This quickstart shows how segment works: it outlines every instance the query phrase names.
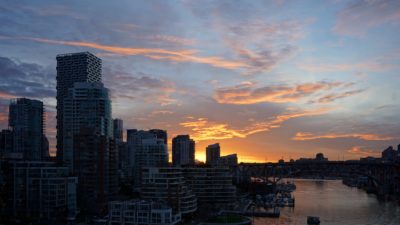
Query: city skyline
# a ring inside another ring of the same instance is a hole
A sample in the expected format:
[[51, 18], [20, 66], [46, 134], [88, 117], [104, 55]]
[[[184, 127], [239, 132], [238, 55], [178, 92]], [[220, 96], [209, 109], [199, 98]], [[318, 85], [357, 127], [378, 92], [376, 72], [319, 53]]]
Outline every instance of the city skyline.
[[[103, 60], [103, 83], [110, 91], [114, 118], [123, 119], [125, 129], [161, 129], [169, 131], [168, 148], [170, 157], [172, 138], [180, 134], [188, 134], [196, 143], [196, 159], [205, 161], [205, 147], [218, 142], [221, 146], [221, 155], [237, 153], [241, 162], [286, 160], [290, 158], [311, 157], [320, 152], [331, 159], [357, 159], [366, 155], [377, 156], [385, 146], [399, 143], [400, 126], [394, 122], [400, 108], [398, 103], [400, 79], [397, 73], [399, 66], [399, 38], [395, 30], [399, 27], [400, 3], [395, 1], [328, 1], [324, 3], [273, 1], [269, 3], [253, 2], [209, 2], [202, 4], [194, 1], [144, 2], [111, 4], [100, 2], [89, 9], [83, 3], [79, 5], [46, 1], [18, 3], [6, 1], [1, 7], [0, 38], [0, 68], [2, 81], [0, 85], [0, 127], [7, 128], [9, 99], [23, 97], [44, 101], [46, 109], [46, 128], [51, 154], [55, 156], [56, 134], [56, 54], [90, 51]], [[104, 16], [98, 20], [92, 19], [96, 13]], [[113, 15], [116, 10], [120, 12], [118, 17]], [[26, 30], [27, 21], [33, 21]], [[159, 17], [151, 19], [156, 12]], [[359, 21], [368, 21], [360, 26]], [[55, 29], [64, 25], [66, 29]]]

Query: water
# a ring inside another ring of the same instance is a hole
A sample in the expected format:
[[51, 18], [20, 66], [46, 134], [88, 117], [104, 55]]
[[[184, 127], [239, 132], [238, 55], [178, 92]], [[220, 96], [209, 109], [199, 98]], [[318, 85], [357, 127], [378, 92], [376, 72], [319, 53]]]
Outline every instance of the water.
[[394, 203], [390, 202], [381, 202], [372, 194], [368, 194], [364, 191], [356, 188], [351, 188], [343, 185], [341, 181], [335, 180], [324, 181], [308, 180], [293, 180], [298, 188], [293, 192], [296, 201], [294, 208], [282, 208], [280, 218], [254, 218], [254, 225], [303, 225], [307, 224], [307, 216], [316, 216], [320, 217], [321, 225], [400, 225], [400, 207]]

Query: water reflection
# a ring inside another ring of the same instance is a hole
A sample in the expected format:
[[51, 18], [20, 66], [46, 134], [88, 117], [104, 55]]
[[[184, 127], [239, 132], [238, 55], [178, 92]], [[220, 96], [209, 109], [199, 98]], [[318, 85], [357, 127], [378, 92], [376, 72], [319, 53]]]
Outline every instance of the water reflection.
[[363, 224], [378, 225], [400, 225], [400, 207], [393, 203], [389, 202], [381, 202], [374, 196], [356, 188], [351, 188], [344, 185], [340, 181], [308, 180], [294, 180], [297, 188], [294, 194], [296, 200], [296, 204], [295, 208], [282, 208], [280, 218], [254, 218], [254, 225], [295, 225], [306, 224], [307, 216], [319, 216], [321, 221], [321, 225], [359, 225]]

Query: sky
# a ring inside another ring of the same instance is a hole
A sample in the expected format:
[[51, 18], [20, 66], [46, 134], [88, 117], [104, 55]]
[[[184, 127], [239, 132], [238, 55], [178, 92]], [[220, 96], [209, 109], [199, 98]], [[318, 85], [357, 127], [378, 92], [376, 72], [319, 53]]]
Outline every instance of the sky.
[[0, 128], [7, 128], [8, 103], [11, 98], [25, 97], [42, 100], [46, 108], [46, 133], [50, 143], [51, 153], [55, 154], [56, 54], [89, 51], [103, 60], [102, 80], [111, 93], [113, 117], [124, 119], [124, 128], [148, 129], [155, 128], [166, 129], [170, 139], [179, 134], [189, 134], [196, 142], [196, 159], [205, 160], [205, 146], [220, 142], [222, 155], [237, 153], [241, 162], [260, 162], [295, 159], [302, 157], [313, 157], [320, 151], [331, 160], [354, 159], [367, 156], [379, 156], [381, 151], [390, 145], [397, 146], [400, 142], [400, 73], [400, 0], [335, 0], [317, 1], [313, 0], [229, 1], [225, 0], [115, 1], [60, 1], [42, 0], [32, 1], [0, 0]]

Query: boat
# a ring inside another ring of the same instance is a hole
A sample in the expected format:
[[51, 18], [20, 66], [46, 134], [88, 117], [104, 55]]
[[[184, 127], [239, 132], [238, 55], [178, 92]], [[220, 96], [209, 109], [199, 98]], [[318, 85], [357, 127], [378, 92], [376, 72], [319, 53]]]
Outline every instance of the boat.
[[318, 225], [320, 224], [320, 220], [319, 217], [309, 216], [307, 218], [307, 224], [310, 225]]

